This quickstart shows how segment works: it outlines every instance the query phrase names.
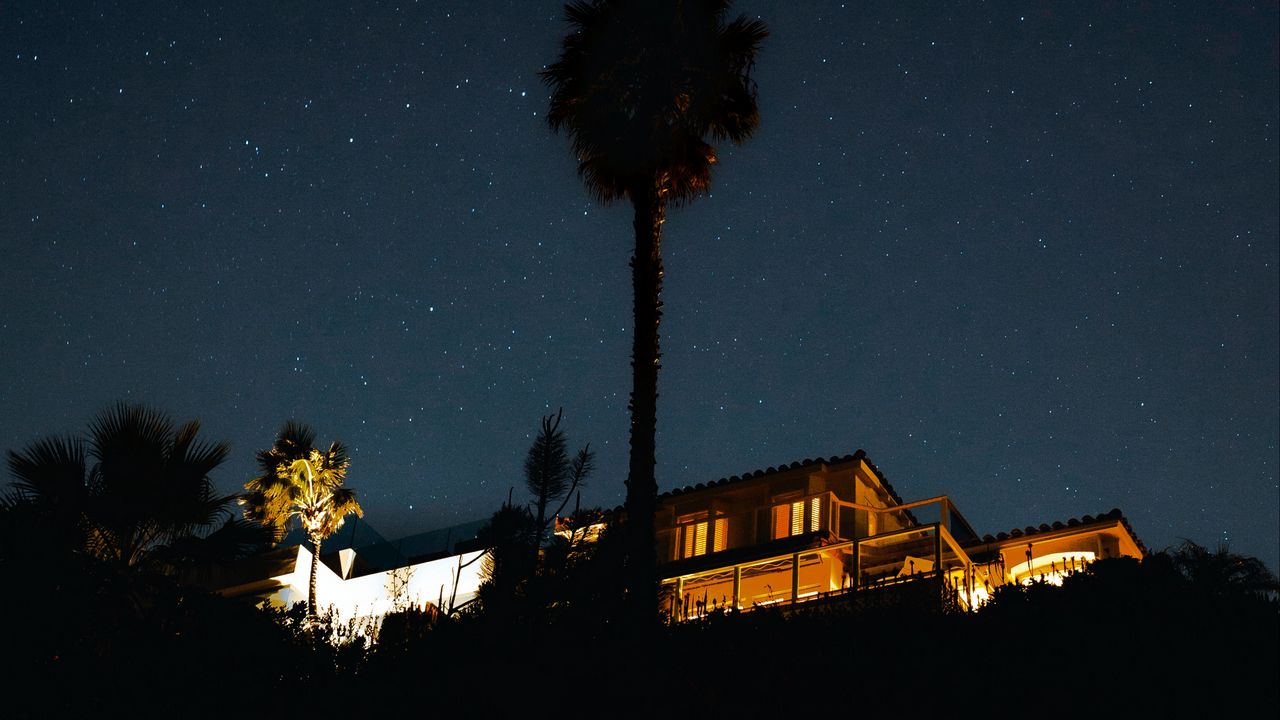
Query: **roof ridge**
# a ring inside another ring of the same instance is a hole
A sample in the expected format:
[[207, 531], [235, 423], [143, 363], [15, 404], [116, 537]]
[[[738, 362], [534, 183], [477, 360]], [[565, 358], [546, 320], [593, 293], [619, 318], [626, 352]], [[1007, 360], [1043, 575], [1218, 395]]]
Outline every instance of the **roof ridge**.
[[[810, 458], [746, 472], [741, 475], [733, 475], [706, 482], [671, 489], [658, 495], [660, 499], [717, 486], [738, 482], [817, 465], [830, 465], [857, 460], [866, 460], [866, 451], [860, 448], [853, 453], [840, 456]], [[869, 460], [868, 462], [894, 498], [900, 503], [902, 502], [893, 489]]]
[[1055, 521], [1051, 523], [1042, 523], [1038, 526], [1027, 526], [1023, 528], [1014, 528], [1008, 531], [999, 532], [994, 535], [988, 533], [979, 540], [985, 544], [1060, 530], [1068, 528], [1096, 524], [1102, 522], [1118, 521], [1122, 523], [1144, 555], [1149, 554], [1149, 550], [1134, 531], [1128, 519], [1118, 507], [1095, 516], [1087, 514], [1083, 515], [1079, 518], [1071, 517], [1065, 523], [1061, 521]]

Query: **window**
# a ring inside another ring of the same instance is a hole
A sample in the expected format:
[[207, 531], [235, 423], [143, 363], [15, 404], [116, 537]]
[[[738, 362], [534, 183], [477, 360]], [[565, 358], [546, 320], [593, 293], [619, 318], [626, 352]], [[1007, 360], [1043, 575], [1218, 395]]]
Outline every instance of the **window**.
[[773, 537], [777, 539], [797, 535], [822, 529], [823, 496], [815, 496], [804, 500], [800, 500], [773, 506]]
[[1061, 585], [1066, 576], [1083, 569], [1096, 558], [1095, 553], [1088, 551], [1075, 551], [1053, 553], [1034, 558], [1010, 568], [1009, 573], [1015, 581], [1025, 585], [1037, 580], [1054, 585]]
[[681, 557], [686, 558], [704, 555], [708, 552], [718, 552], [726, 549], [728, 522], [727, 518], [719, 517], [713, 519], [688, 523], [681, 526], [682, 540], [682, 550]]

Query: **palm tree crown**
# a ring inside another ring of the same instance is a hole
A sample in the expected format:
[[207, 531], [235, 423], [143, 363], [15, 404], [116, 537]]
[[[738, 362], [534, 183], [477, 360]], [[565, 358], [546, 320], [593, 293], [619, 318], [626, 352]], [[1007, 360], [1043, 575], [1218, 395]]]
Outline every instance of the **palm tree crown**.
[[314, 447], [315, 433], [311, 428], [290, 420], [284, 425], [272, 447], [257, 453], [260, 474], [245, 484], [246, 493], [239, 498], [248, 519], [259, 522], [271, 529], [277, 542], [282, 539], [290, 522], [296, 518], [311, 545], [312, 559], [307, 613], [314, 617], [318, 566], [321, 542], [339, 529], [348, 514], [364, 515], [353, 490], [342, 486], [350, 463], [345, 446], [335, 440], [325, 452]]
[[315, 433], [309, 427], [290, 421], [284, 426], [272, 448], [258, 452], [257, 459], [261, 474], [245, 484], [247, 492], [241, 499], [247, 517], [273, 529], [277, 540], [282, 538], [291, 520], [295, 518], [311, 542], [316, 543], [330, 536], [341, 527], [346, 516], [353, 513], [359, 516], [363, 514], [352, 489], [342, 486], [350, 463], [345, 446], [335, 440], [325, 452], [313, 447]]
[[555, 131], [567, 131], [579, 160], [579, 170], [588, 188], [603, 201], [632, 198], [657, 189], [668, 201], [682, 202], [709, 190], [716, 153], [708, 138], [743, 143], [759, 124], [756, 87], [750, 76], [756, 54], [768, 31], [761, 21], [740, 17], [726, 23], [727, 0], [673, 0], [666, 2], [630, 0], [577, 1], [566, 6], [566, 17], [573, 31], [564, 38], [561, 58], [541, 73], [553, 92], [547, 120]]
[[[177, 427], [165, 413], [145, 406], [121, 403], [100, 413], [92, 422], [86, 440], [75, 437], [51, 437], [34, 443], [19, 452], [9, 452], [8, 463], [14, 482], [2, 506], [39, 515], [47, 522], [46, 533], [64, 549], [125, 567], [147, 566], [168, 571], [179, 556], [207, 538], [220, 518], [229, 518], [233, 496], [217, 495], [209, 474], [226, 459], [230, 447], [224, 442], [209, 443], [198, 439], [199, 423], [194, 420]], [[223, 545], [234, 554], [241, 542], [237, 539]], [[235, 522], [223, 527], [236, 536]]]

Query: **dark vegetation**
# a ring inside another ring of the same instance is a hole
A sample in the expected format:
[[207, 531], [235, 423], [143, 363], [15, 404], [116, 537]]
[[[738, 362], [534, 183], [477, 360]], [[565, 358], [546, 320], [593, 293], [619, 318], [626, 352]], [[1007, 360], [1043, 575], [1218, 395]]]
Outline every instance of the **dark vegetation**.
[[[225, 444], [199, 441], [197, 423], [176, 426], [161, 413], [123, 404], [100, 415], [83, 440], [52, 437], [8, 455], [13, 484], [0, 499], [0, 614], [8, 623], [0, 669], [4, 717], [305, 716], [620, 717], [1067, 716], [1273, 714], [1280, 705], [1280, 607], [1275, 579], [1255, 560], [1189, 543], [1145, 558], [1101, 560], [1057, 586], [1004, 587], [978, 613], [955, 612], [933, 586], [917, 582], [895, 595], [784, 610], [723, 614], [672, 627], [658, 619], [652, 517], [656, 501], [654, 463], [663, 266], [661, 244], [666, 209], [707, 192], [716, 155], [710, 141], [745, 142], [759, 122], [751, 67], [768, 30], [758, 20], [726, 19], [727, 1], [652, 2], [596, 0], [569, 4], [561, 56], [542, 75], [552, 91], [549, 123], [570, 137], [584, 183], [600, 201], [627, 200], [634, 207], [632, 411], [626, 509], [592, 542], [587, 538], [602, 512], [577, 507], [577, 493], [594, 469], [588, 447], [571, 457], [558, 415], [546, 418], [524, 465], [528, 505], [507, 499], [487, 528], [487, 579], [477, 600], [456, 614], [402, 608], [382, 620], [377, 643], [300, 605], [284, 612], [224, 598], [201, 589], [203, 570], [237, 560], [278, 540], [286, 522], [300, 520], [314, 549], [358, 504], [341, 483], [348, 457], [339, 443], [322, 452], [305, 426], [286, 425], [242, 498], [255, 525], [231, 510], [236, 497], [215, 495], [209, 476], [229, 452]], [[300, 503], [302, 485], [328, 484], [327, 505]], [[572, 498], [574, 521], [548, 532]]]
[[[323, 617], [309, 621], [305, 606], [279, 612], [216, 596], [198, 587], [199, 565], [230, 560], [254, 549], [251, 527], [218, 515], [228, 503], [210, 493], [207, 475], [221, 457], [220, 445], [196, 443], [193, 423], [176, 429], [161, 413], [121, 405], [106, 412], [92, 425], [86, 450], [73, 438], [46, 440], [8, 456], [13, 481], [0, 506], [0, 616], [9, 619], [2, 665], [8, 717], [270, 714], [299, 712], [375, 713], [464, 709], [475, 715], [647, 717], [671, 712], [750, 717], [840, 711], [973, 714], [1151, 711], [1232, 713], [1277, 707], [1280, 666], [1280, 616], [1276, 580], [1257, 560], [1189, 543], [1142, 559], [1101, 560], [1055, 587], [1043, 584], [1004, 588], [978, 613], [953, 612], [928, 585], [866, 606], [845, 602], [786, 613], [776, 610], [720, 615], [678, 626], [625, 622], [624, 533], [604, 531], [594, 543], [583, 538], [599, 511], [577, 509], [578, 520], [541, 539], [534, 513], [510, 500], [494, 515], [489, 532], [495, 551], [481, 599], [453, 616], [405, 609], [384, 619], [377, 644]], [[589, 451], [570, 459], [559, 423], [547, 418], [524, 467], [532, 505], [561, 500], [591, 472]], [[132, 537], [135, 562], [123, 562], [119, 537]], [[107, 513], [151, 492], [144, 509]], [[229, 526], [244, 542], [226, 542]]]

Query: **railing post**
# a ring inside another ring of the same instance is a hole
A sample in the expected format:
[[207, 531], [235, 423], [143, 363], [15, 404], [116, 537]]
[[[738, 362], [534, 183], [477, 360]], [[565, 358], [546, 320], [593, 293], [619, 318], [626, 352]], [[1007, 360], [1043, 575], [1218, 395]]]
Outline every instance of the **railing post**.
[[792, 569], [791, 598], [793, 604], [798, 603], [799, 574], [800, 560], [800, 553], [793, 553], [792, 559], [793, 565]]
[[941, 522], [935, 528], [935, 558], [934, 567], [936, 572], [941, 576], [942, 574], [942, 531]]
[[733, 609], [735, 613], [741, 609], [740, 597], [741, 581], [741, 566], [735, 565], [734, 567], [733, 582]]
[[860, 545], [863, 540], [859, 539], [854, 542], [852, 546], [852, 569], [853, 575], [851, 581], [851, 586], [856, 593], [860, 589], [861, 581], [860, 556]]
[[683, 588], [684, 582], [683, 578], [677, 578], [675, 586], [675, 611], [677, 621], [684, 621], [684, 595]]

